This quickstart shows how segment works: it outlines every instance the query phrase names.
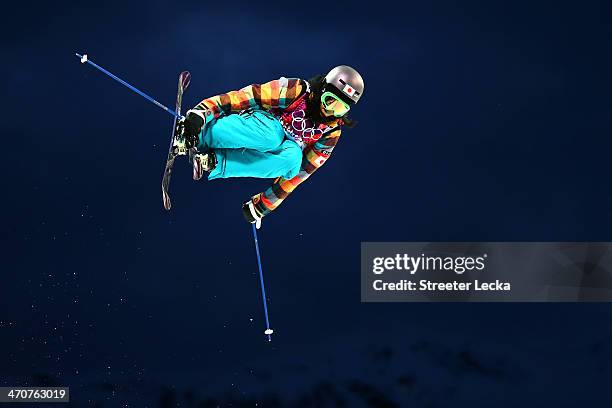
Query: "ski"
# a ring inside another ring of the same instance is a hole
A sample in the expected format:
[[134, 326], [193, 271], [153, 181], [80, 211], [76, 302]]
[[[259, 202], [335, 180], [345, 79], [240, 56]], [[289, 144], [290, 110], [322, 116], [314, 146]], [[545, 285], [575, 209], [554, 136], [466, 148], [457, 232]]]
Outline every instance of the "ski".
[[180, 155], [187, 155], [182, 129], [178, 129], [179, 119], [181, 116], [181, 110], [183, 93], [189, 85], [191, 77], [191, 75], [188, 71], [184, 71], [179, 75], [177, 96], [176, 101], [176, 115], [174, 119], [172, 134], [162, 182], [162, 196], [164, 208], [169, 211], [171, 207], [171, 200], [169, 194], [169, 187], [175, 158]]

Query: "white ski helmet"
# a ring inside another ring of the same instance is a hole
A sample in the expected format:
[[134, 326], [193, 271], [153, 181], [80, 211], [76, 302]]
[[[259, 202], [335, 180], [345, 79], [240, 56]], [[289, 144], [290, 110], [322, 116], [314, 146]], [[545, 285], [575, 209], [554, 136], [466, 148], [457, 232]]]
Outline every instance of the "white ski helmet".
[[364, 82], [360, 74], [356, 70], [349, 66], [341, 65], [332, 69], [325, 77], [325, 83], [332, 85], [336, 88], [353, 103], [357, 103], [364, 91]]

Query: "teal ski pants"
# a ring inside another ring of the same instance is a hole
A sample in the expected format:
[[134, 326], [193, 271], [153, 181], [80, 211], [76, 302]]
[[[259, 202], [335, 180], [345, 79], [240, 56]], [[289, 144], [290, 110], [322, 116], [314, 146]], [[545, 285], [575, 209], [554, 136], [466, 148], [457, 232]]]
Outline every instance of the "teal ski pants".
[[299, 173], [302, 161], [302, 150], [296, 142], [285, 137], [285, 133], [280, 122], [271, 114], [263, 110], [254, 110], [222, 116], [207, 124], [199, 135], [199, 151], [205, 151], [211, 149], [216, 153], [218, 163], [215, 169], [208, 175], [209, 180], [220, 178], [241, 177], [274, 178], [281, 176], [285, 178], [292, 178]]

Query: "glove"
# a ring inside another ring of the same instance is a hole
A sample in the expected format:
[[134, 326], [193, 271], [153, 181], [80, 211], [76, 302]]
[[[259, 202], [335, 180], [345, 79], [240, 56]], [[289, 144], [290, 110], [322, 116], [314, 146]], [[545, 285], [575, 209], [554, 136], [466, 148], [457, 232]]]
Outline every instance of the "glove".
[[187, 111], [185, 118], [180, 121], [178, 126], [182, 126], [183, 135], [185, 139], [186, 147], [189, 148], [197, 147], [199, 143], [199, 139], [198, 136], [202, 129], [206, 121], [205, 118], [204, 111], [191, 109], [192, 110]]
[[247, 222], [251, 223], [251, 224], [255, 223], [256, 228], [259, 229], [261, 225], [261, 220], [263, 216], [261, 215], [255, 207], [251, 199], [243, 204], [242, 208], [243, 214]]

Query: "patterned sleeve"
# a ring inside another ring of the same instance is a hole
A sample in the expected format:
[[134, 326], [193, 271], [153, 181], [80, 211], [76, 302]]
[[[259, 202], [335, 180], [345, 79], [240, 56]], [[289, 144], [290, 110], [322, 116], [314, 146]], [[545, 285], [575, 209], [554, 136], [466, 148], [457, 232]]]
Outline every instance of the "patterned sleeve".
[[[305, 87], [305, 82], [297, 78], [288, 78], [283, 77], [263, 84], [251, 84], [239, 90], [221, 94], [205, 99], [196, 105], [195, 109], [205, 110], [208, 115], [213, 115], [214, 119], [222, 115], [240, 111], [251, 108], [258, 108], [266, 110], [274, 108], [279, 108], [283, 109], [289, 106], [293, 101], [299, 97]], [[213, 118], [207, 117], [207, 122]]]
[[256, 195], [252, 198], [255, 207], [262, 217], [266, 215], [278, 207], [289, 194], [299, 185], [303, 182], [320, 167], [324, 164], [331, 154], [339, 139], [341, 132], [340, 127], [338, 129], [322, 137], [315, 143], [304, 149], [300, 172], [294, 177], [290, 179], [279, 177], [274, 181], [273, 185], [263, 192]]

